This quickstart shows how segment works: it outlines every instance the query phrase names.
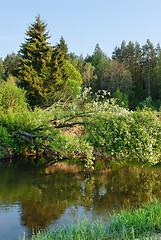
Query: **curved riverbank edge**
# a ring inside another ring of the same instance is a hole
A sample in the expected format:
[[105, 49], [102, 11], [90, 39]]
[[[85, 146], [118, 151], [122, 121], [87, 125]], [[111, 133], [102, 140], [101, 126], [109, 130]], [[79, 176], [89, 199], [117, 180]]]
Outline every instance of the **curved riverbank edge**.
[[[56, 240], [61, 239], [65, 240], [70, 239], [82, 239], [80, 240], [87, 239], [100, 239], [98, 240], [105, 239], [161, 239], [161, 203], [157, 200], [155, 200], [147, 205], [141, 206], [137, 208], [132, 209], [128, 211], [122, 210], [121, 213], [112, 215], [110, 218], [108, 223], [103, 222], [103, 221], [98, 219], [92, 222], [84, 218], [83, 220], [79, 220], [76, 222], [71, 224], [70, 228], [62, 225], [57, 228], [53, 228], [50, 230], [43, 231], [39, 231], [37, 234], [33, 234], [30, 240]], [[24, 234], [23, 240], [26, 239]]]

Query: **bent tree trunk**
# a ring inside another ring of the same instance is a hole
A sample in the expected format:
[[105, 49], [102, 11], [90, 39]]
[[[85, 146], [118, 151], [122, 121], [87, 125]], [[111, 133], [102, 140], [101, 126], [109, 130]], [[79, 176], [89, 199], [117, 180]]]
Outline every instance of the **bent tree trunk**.
[[[18, 129], [10, 133], [11, 138], [12, 138], [16, 139], [14, 140], [21, 143], [20, 144], [25, 142], [28, 147], [30, 148], [30, 146], [34, 146], [34, 149], [36, 149], [36, 155], [39, 150], [44, 153], [53, 158], [54, 161], [56, 162], [63, 159], [69, 159], [69, 157], [67, 156], [63, 156], [58, 152], [60, 151], [54, 151], [50, 145], [48, 140], [52, 141], [54, 137], [50, 135], [52, 134], [45, 135], [47, 134], [43, 134], [45, 128], [46, 129], [50, 129], [51, 125], [55, 129], [71, 128], [77, 125], [83, 125], [85, 124], [81, 121], [73, 122], [69, 122], [75, 118], [85, 117], [84, 116], [88, 117], [88, 114], [77, 114], [79, 115], [69, 116], [64, 122], [63, 118], [63, 123], [61, 123], [62, 121], [60, 120], [53, 119], [49, 121], [44, 125], [41, 125], [33, 129], [31, 129], [27, 131], [20, 130]], [[7, 129], [8, 127], [6, 123], [1, 122], [0, 125]]]
[[[53, 132], [56, 131], [56, 133], [62, 133], [66, 136], [72, 132], [73, 134], [73, 128], [79, 129], [82, 129], [75, 133], [77, 140], [80, 139], [81, 144], [83, 143], [81, 142], [84, 136], [80, 136], [80, 131], [84, 132], [85, 126], [92, 125], [95, 129], [94, 122], [90, 119], [96, 119], [98, 123], [101, 120], [108, 122], [108, 120], [101, 117], [95, 116], [93, 112], [89, 112], [85, 113], [81, 113], [67, 116], [61, 119], [53, 119], [46, 122], [34, 128], [26, 130], [18, 129], [10, 132], [10, 136], [17, 142], [20, 150], [18, 152], [18, 146], [17, 149], [17, 154], [20, 155], [23, 151], [23, 144], [25, 151], [26, 156], [28, 154], [26, 149], [32, 149], [36, 150], [36, 153], [30, 152], [38, 157], [39, 153], [45, 153], [50, 156], [49, 165], [52, 160], [53, 163], [59, 161], [63, 159], [70, 159], [74, 156], [76, 156], [87, 159], [86, 158], [88, 154], [88, 161], [94, 157], [91, 155], [100, 155], [99, 153], [95, 153], [91, 148], [86, 147], [86, 140], [83, 144], [83, 151], [81, 145], [77, 146], [73, 148], [76, 150], [65, 150], [65, 154], [61, 152], [59, 148], [59, 144], [55, 147], [54, 145], [57, 140], [57, 135], [54, 135]], [[0, 123], [4, 128], [8, 129], [10, 127], [5, 123]], [[61, 141], [62, 138], [59, 138], [60, 135], [58, 135], [58, 141]], [[78, 134], [80, 138], [76, 135]], [[80, 126], [78, 127], [76, 128], [76, 126]], [[75, 142], [74, 145], [75, 146]]]

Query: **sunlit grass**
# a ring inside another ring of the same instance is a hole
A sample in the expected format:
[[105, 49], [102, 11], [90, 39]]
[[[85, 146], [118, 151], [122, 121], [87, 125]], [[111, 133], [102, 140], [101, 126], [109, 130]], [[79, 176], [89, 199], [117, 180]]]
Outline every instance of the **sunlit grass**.
[[[63, 225], [55, 229], [54, 228], [48, 231], [40, 231], [35, 235], [33, 235], [31, 239], [34, 240], [61, 240], [59, 239], [66, 240], [79, 240], [88, 239], [92, 240], [99, 239], [105, 239], [105, 238], [107, 234], [106, 230], [106, 226], [104, 222], [100, 220], [95, 220], [97, 221], [92, 222], [86, 219], [83, 219], [81, 222], [80, 220], [76, 223], [72, 223], [70, 227], [67, 227]], [[22, 239], [25, 240], [25, 237]]]
[[[36, 234], [32, 236], [31, 240], [70, 240], [93, 240], [100, 239], [98, 240], [105, 239], [125, 239], [129, 240], [133, 239], [160, 239], [158, 234], [158, 238], [156, 234], [161, 233], [161, 203], [157, 200], [156, 200], [150, 204], [129, 211], [123, 210], [119, 214], [115, 214], [110, 217], [109, 223], [105, 223], [101, 220], [90, 221], [86, 219], [80, 220], [76, 223], [72, 223], [70, 227], [67, 227], [63, 225], [59, 227], [54, 229], [54, 228], [48, 231], [41, 231]], [[24, 236], [23, 240], [27, 239]]]
[[156, 233], [157, 233], [161, 232], [161, 204], [159, 201], [155, 200], [154, 202], [145, 206], [135, 209], [128, 211], [124, 210], [119, 214], [114, 214], [111, 218], [110, 224], [109, 227], [109, 233], [114, 237], [111, 239], [134, 239], [142, 236], [141, 240], [142, 239], [146, 239], [143, 237], [148, 236], [153, 236], [155, 232]]

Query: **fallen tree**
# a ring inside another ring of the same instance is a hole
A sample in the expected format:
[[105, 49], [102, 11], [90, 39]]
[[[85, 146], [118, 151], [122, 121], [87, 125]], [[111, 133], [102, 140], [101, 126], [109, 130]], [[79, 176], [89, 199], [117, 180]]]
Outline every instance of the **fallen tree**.
[[93, 164], [94, 154], [101, 155], [105, 153], [111, 160], [135, 159], [136, 161], [147, 162], [151, 164], [155, 164], [161, 161], [161, 122], [157, 112], [146, 109], [134, 111], [132, 112], [118, 106], [113, 99], [99, 99], [98, 97], [90, 101], [86, 101], [83, 97], [79, 102], [71, 102], [59, 104], [55, 103], [52, 107], [45, 110], [38, 108], [31, 110], [25, 101], [22, 90], [18, 90], [13, 83], [5, 83], [4, 88], [0, 89], [0, 140], [1, 146], [8, 149], [13, 156], [15, 154], [20, 155], [35, 154], [38, 158], [40, 154], [47, 153], [46, 163], [48, 163], [48, 156], [52, 157], [52, 162], [67, 158], [75, 158], [80, 157], [85, 160], [87, 165], [90, 166]]

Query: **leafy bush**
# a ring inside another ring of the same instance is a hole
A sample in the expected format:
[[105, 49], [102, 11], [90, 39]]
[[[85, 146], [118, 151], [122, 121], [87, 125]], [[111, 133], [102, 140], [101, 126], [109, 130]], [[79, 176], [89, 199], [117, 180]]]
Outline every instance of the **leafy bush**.
[[[33, 147], [32, 141], [26, 142], [24, 136], [22, 139], [20, 136], [21, 131], [29, 133], [31, 130], [33, 134], [37, 135], [48, 136], [47, 140], [39, 137], [35, 138], [36, 145], [42, 146], [42, 147], [46, 146], [53, 150], [61, 155], [69, 155], [73, 157], [79, 154], [86, 154], [88, 160], [88, 164], [91, 164], [92, 152], [90, 145], [82, 138], [75, 136], [69, 136], [61, 131], [55, 128], [55, 125], [51, 123], [53, 119], [55, 120], [60, 119], [60, 123], [64, 121], [65, 117], [74, 113], [76, 113], [76, 108], [74, 104], [68, 104], [68, 106], [65, 104], [60, 105], [55, 104], [52, 108], [47, 111], [37, 108], [31, 110], [28, 106], [25, 95], [25, 91], [17, 87], [14, 77], [10, 76], [0, 89], [0, 142], [3, 147], [8, 147], [11, 152], [22, 154], [27, 154], [29, 150], [35, 151]], [[38, 129], [34, 131], [31, 129]], [[40, 128], [39, 126], [44, 126]]]
[[[93, 151], [105, 152], [111, 158], [116, 160], [134, 158], [138, 161], [147, 162], [155, 164], [161, 161], [161, 122], [157, 112], [147, 109], [134, 111], [129, 111], [117, 105], [114, 99], [106, 99], [107, 91], [97, 94], [95, 99], [89, 101], [89, 93], [86, 88], [81, 98], [69, 103], [63, 103], [55, 104], [50, 108], [43, 110], [39, 108], [32, 110], [28, 108], [25, 96], [25, 92], [17, 87], [12, 76], [8, 81], [3, 84], [3, 88], [0, 88], [0, 139], [1, 145], [8, 147], [12, 151], [25, 154], [29, 149], [33, 149], [34, 145], [32, 141], [25, 142], [25, 137], [20, 137], [20, 131], [31, 133], [38, 136], [42, 135], [48, 137], [37, 137], [33, 140], [40, 148], [45, 146], [62, 155], [73, 157], [81, 156], [86, 158], [87, 164], [91, 166], [93, 161]], [[66, 125], [71, 126], [82, 124], [84, 134], [78, 135], [75, 134], [71, 135], [62, 127]], [[59, 129], [56, 129], [55, 120], [59, 126]]]
[[151, 97], [149, 95], [146, 99], [138, 104], [138, 107], [142, 109], [145, 107], [149, 108], [153, 110], [154, 110], [158, 109], [156, 108], [154, 103]]
[[16, 82], [15, 84], [16, 80], [13, 76], [10, 75], [5, 83], [5, 80], [0, 87], [0, 106], [2, 110], [5, 110], [12, 109], [12, 111], [22, 111], [27, 108], [26, 98], [25, 95], [25, 91], [17, 87]]
[[93, 113], [91, 118], [85, 119], [86, 126], [85, 130], [87, 141], [92, 145], [94, 149], [101, 151], [105, 151], [108, 155], [118, 159], [123, 159], [131, 157], [143, 162], [147, 161], [152, 164], [160, 163], [161, 157], [161, 122], [158, 116], [157, 112], [146, 109], [134, 111], [129, 111], [122, 108], [116, 105], [114, 101], [110, 102], [110, 100], [101, 101], [94, 101], [87, 106], [88, 111], [92, 111]]

